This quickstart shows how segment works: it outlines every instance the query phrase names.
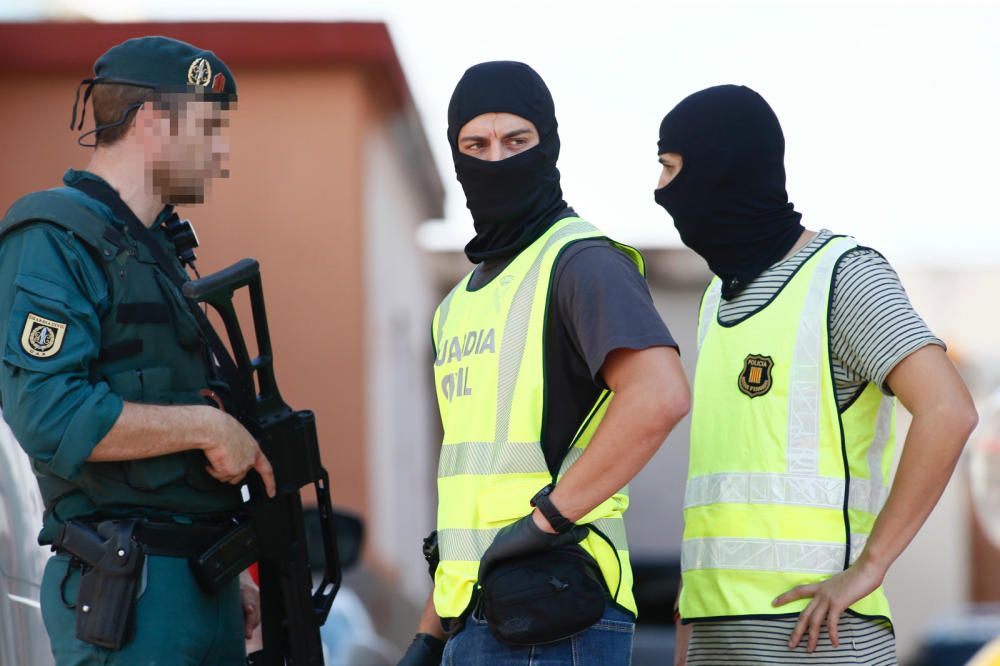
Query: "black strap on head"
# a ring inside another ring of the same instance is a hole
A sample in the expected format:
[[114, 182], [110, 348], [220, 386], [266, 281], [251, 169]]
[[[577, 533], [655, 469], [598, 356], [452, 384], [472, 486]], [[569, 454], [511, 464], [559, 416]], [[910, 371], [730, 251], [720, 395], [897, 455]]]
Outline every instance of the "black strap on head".
[[[86, 103], [91, 93], [96, 79], [83, 79], [78, 85], [76, 90], [74, 102], [72, 110], [72, 116], [69, 128], [72, 131], [77, 129], [81, 129], [83, 124], [85, 113]], [[80, 88], [86, 84], [87, 88], [84, 95], [84, 104], [83, 113], [80, 118], [79, 128], [77, 126], [77, 112], [80, 95]]]
[[[124, 79], [114, 79], [103, 77], [96, 77], [81, 80], [77, 87], [72, 112], [70, 131], [77, 131], [83, 128], [86, 112], [86, 106], [95, 85], [104, 84], [112, 84], [138, 87], [153, 90], [159, 87], [154, 83]], [[130, 113], [145, 103], [141, 101], [128, 106], [116, 121], [102, 125], [98, 125], [93, 129], [78, 137], [78, 144], [84, 147], [95, 147], [97, 143], [96, 138], [94, 143], [83, 143], [85, 138], [100, 131], [124, 124]], [[80, 100], [80, 88], [86, 85], [80, 110], [79, 123], [77, 123], [77, 113]]]

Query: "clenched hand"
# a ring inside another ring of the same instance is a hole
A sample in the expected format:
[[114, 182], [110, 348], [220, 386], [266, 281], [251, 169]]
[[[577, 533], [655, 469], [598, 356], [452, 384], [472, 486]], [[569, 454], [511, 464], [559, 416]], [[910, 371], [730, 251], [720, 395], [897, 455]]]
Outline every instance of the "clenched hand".
[[234, 484], [240, 483], [252, 468], [260, 474], [269, 497], [274, 497], [276, 490], [273, 469], [254, 438], [250, 434], [236, 419], [219, 410], [213, 410], [212, 431], [203, 450], [209, 462], [206, 468], [209, 474], [220, 482]]

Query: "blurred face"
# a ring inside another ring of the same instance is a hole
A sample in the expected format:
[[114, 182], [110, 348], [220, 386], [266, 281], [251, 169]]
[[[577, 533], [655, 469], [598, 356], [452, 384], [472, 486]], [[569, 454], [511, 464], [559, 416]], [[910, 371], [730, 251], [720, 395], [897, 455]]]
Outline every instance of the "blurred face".
[[175, 97], [146, 104], [137, 116], [137, 130], [143, 149], [147, 183], [164, 204], [195, 204], [204, 202], [206, 190], [211, 179], [228, 177], [227, 165], [229, 152], [228, 133], [229, 111], [222, 108], [219, 102], [201, 100], [189, 97]]
[[680, 172], [683, 166], [683, 159], [681, 155], [677, 153], [663, 153], [658, 156], [658, 160], [662, 167], [657, 187], [657, 189], [663, 188], [671, 182]]
[[459, 133], [457, 142], [460, 153], [486, 161], [499, 161], [525, 151], [539, 144], [538, 131], [532, 122], [515, 114], [499, 112], [482, 114], [474, 118], [462, 127]]

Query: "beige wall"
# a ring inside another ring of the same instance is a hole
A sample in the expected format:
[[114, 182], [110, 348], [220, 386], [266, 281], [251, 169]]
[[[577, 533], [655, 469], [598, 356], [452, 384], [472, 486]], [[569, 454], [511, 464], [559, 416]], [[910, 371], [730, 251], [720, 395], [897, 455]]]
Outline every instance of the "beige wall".
[[18, 75], [12, 71], [0, 72], [0, 84], [6, 92], [0, 110], [0, 137], [4, 149], [0, 153], [0, 206], [5, 210], [18, 197], [31, 191], [61, 185], [61, 177], [67, 166], [81, 167], [85, 165], [90, 155], [88, 150], [77, 146], [74, 134], [68, 130], [74, 93], [79, 78], [62, 75]]
[[315, 69], [290, 73], [286, 70], [241, 72], [239, 107], [232, 117], [231, 179], [216, 184], [205, 207], [184, 211], [195, 220], [204, 248], [200, 253], [203, 274], [250, 255], [261, 262], [278, 382], [286, 402], [297, 408], [310, 408], [316, 412], [323, 461], [330, 473], [334, 502], [364, 512], [367, 508], [364, 481], [365, 465], [363, 407], [363, 293], [357, 288], [361, 271], [362, 178], [356, 165], [361, 162], [365, 104], [361, 74], [347, 69]]
[[418, 250], [415, 238], [417, 223], [429, 217], [426, 200], [401, 141], [398, 116], [370, 126], [367, 136], [364, 176], [365, 226], [364, 258], [367, 293], [364, 361], [367, 375], [366, 408], [369, 497], [369, 546], [392, 572], [400, 593], [415, 605], [422, 605], [431, 586], [420, 550], [422, 539], [434, 528], [435, 500], [434, 482], [439, 445], [432, 389], [430, 322], [437, 300], [426, 254]]

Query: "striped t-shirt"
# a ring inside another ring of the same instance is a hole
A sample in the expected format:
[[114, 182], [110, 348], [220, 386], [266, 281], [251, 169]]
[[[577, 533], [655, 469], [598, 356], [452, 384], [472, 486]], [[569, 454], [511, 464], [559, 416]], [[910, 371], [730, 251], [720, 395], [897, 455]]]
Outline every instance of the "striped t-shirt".
[[839, 647], [835, 648], [830, 641], [826, 625], [822, 628], [816, 649], [811, 653], [807, 653], [808, 637], [806, 633], [795, 650], [790, 650], [787, 645], [798, 618], [752, 619], [727, 622], [695, 623], [687, 655], [687, 666], [721, 666], [734, 665], [747, 666], [779, 664], [791, 665], [806, 664], [824, 665], [893, 666], [897, 664], [894, 636], [888, 622], [872, 620], [844, 614], [838, 622]]
[[[848, 252], [838, 264], [833, 281], [830, 314], [830, 344], [836, 394], [839, 407], [843, 411], [871, 382], [890, 394], [885, 378], [901, 360], [921, 347], [931, 344], [944, 346], [914, 310], [896, 273], [884, 257], [871, 248], [859, 247]], [[839, 623], [840, 647], [835, 649], [829, 639], [825, 625], [816, 652], [806, 653], [806, 638], [794, 652], [786, 645], [798, 620], [794, 617], [753, 619], [694, 623], [687, 661], [690, 666], [737, 664], [748, 666], [756, 664], [896, 664], [894, 635], [888, 622], [843, 614]], [[768, 304], [799, 267], [835, 234], [824, 229], [793, 255], [775, 264], [753, 281], [732, 300], [720, 302], [719, 321], [730, 323], [746, 318]]]
[[[870, 381], [889, 393], [885, 379], [899, 361], [918, 349], [929, 344], [944, 346], [944, 342], [934, 336], [910, 303], [897, 274], [883, 256], [871, 248], [857, 247], [846, 254], [838, 264], [832, 285], [833, 295], [830, 313], [830, 342], [838, 403], [842, 410], [854, 400]], [[767, 304], [787, 281], [810, 256], [833, 237], [834, 233], [824, 229], [793, 255], [774, 265], [755, 279], [731, 301], [720, 301], [719, 320], [727, 324], [746, 318]]]

